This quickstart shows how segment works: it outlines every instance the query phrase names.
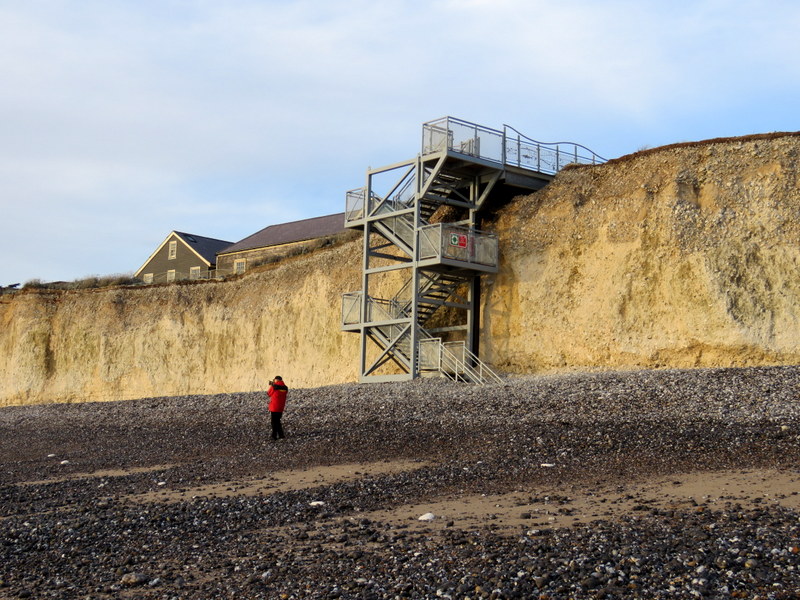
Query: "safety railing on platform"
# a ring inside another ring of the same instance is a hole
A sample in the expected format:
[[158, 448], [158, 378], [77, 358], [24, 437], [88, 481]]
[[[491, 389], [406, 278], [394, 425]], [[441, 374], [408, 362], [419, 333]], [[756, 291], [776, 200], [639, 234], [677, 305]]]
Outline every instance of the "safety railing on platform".
[[520, 167], [544, 173], [554, 174], [569, 164], [601, 164], [607, 160], [586, 147], [576, 143], [568, 142], [545, 143], [534, 140], [522, 134], [512, 127], [505, 124], [504, 129], [504, 164]]
[[[368, 296], [366, 310], [366, 323], [372, 323], [407, 319], [409, 315], [401, 303], [393, 299], [385, 299]], [[342, 326], [361, 324], [362, 307], [364, 296], [363, 292], [357, 291], [342, 294]]]
[[499, 258], [499, 247], [497, 235], [468, 228], [441, 223], [422, 227], [419, 231], [419, 260], [438, 259], [448, 259], [473, 264], [497, 267]]
[[411, 180], [402, 188], [394, 191], [397, 192], [385, 198], [374, 193], [370, 195], [369, 201], [366, 200], [366, 188], [360, 188], [348, 191], [346, 197], [345, 224], [363, 219], [368, 215], [384, 215], [410, 208], [413, 204], [415, 188]]
[[361, 309], [363, 296], [363, 292], [360, 291], [356, 292], [344, 293], [342, 296], [342, 326], [353, 325], [358, 325], [361, 321]]
[[357, 189], [351, 190], [346, 192], [346, 199], [345, 222], [346, 223], [363, 219], [365, 215], [365, 204], [366, 188], [362, 187]]
[[452, 117], [446, 117], [423, 124], [423, 134], [422, 155], [447, 150], [496, 162], [502, 162], [503, 144], [503, 132]]
[[599, 164], [605, 162], [604, 158], [582, 145], [570, 142], [560, 142], [550, 143], [537, 141], [522, 134], [512, 127], [505, 124], [502, 131], [490, 128], [451, 117], [446, 117], [423, 124], [423, 134], [422, 151], [423, 155], [446, 150], [506, 165], [515, 166], [547, 174], [554, 174], [568, 164]]

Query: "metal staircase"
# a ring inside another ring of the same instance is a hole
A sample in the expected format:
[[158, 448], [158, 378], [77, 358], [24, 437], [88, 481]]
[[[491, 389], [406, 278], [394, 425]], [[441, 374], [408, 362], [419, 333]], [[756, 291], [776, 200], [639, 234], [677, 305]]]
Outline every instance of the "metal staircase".
[[[571, 162], [599, 164], [603, 159], [579, 144], [545, 144], [529, 139], [506, 125], [502, 132], [450, 117], [423, 124], [422, 152], [414, 159], [367, 171], [366, 186], [346, 194], [345, 226], [363, 230], [362, 290], [342, 296], [342, 330], [360, 333], [360, 381], [407, 380], [422, 376], [438, 375], [475, 383], [498, 382], [500, 377], [479, 359], [480, 275], [498, 271], [498, 242], [496, 236], [479, 230], [481, 211], [489, 200], [541, 189], [559, 169]], [[437, 212], [443, 206], [450, 207], [451, 221], [436, 218]]]

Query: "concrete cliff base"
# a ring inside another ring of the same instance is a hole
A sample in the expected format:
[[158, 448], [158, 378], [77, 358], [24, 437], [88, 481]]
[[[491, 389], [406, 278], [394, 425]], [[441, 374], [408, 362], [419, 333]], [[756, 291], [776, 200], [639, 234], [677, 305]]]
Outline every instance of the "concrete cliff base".
[[[604, 369], [791, 364], [800, 363], [800, 197], [798, 175], [800, 136], [774, 135], [665, 147], [618, 159], [602, 166], [567, 169], [543, 190], [502, 207], [483, 227], [497, 232], [501, 241], [501, 271], [484, 282], [482, 356], [502, 372], [531, 373], [570, 369]], [[283, 374], [290, 386], [310, 387], [357, 380], [358, 336], [340, 332], [340, 294], [359, 288], [361, 242], [355, 241], [294, 258], [234, 281], [75, 292], [21, 292], [0, 298], [0, 405], [64, 401], [111, 400], [141, 397], [260, 390], [274, 374]]]

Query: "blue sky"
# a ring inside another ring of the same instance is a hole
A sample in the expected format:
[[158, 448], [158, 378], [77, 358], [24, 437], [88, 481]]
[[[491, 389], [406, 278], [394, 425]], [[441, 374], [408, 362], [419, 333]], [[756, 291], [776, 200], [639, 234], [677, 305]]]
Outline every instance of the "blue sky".
[[797, 108], [800, 94], [800, 2], [771, 0], [751, 1], [429, 0], [424, 1], [324, 0], [276, 1], [263, 0], [0, 0], [0, 285], [135, 272], [172, 229], [236, 242], [267, 225], [343, 211], [345, 192], [364, 184], [366, 169], [411, 158], [419, 152], [422, 122], [450, 115], [499, 129], [506, 123], [538, 141], [578, 141], [608, 158], [675, 142], [767, 132], [800, 130]]

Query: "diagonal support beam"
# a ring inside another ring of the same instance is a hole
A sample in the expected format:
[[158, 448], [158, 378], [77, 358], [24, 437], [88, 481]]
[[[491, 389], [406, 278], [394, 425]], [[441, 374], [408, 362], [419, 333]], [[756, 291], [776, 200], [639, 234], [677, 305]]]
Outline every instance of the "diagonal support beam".
[[[388, 339], [378, 327], [369, 328], [371, 334], [370, 336], [380, 348], [381, 345], [378, 340], [386, 344], [379, 356], [375, 359], [369, 367], [365, 369], [364, 375], [369, 375], [390, 359], [398, 362], [397, 357], [393, 351], [404, 335], [410, 331], [411, 324], [409, 323], [402, 329], [394, 339]], [[375, 336], [376, 332], [381, 335], [379, 337]], [[408, 368], [410, 365], [400, 365]]]

